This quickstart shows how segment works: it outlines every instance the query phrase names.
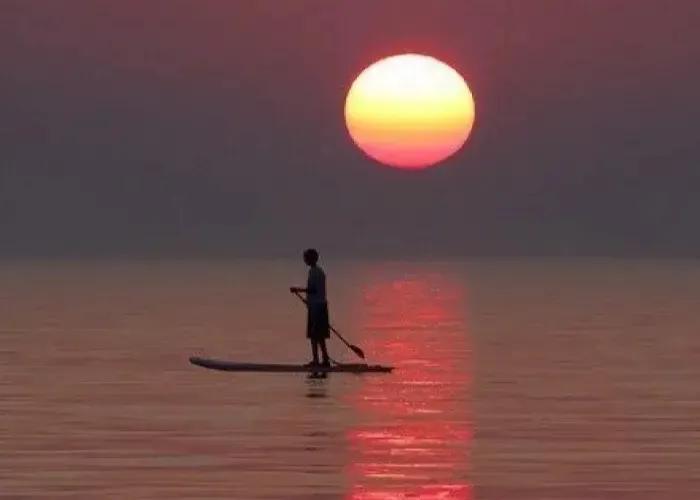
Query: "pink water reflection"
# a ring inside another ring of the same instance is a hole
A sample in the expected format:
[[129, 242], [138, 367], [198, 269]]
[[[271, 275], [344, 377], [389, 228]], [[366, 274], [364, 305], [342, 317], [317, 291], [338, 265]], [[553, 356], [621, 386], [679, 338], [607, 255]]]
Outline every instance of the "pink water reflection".
[[472, 491], [468, 480], [469, 468], [469, 452], [472, 435], [470, 404], [471, 370], [471, 351], [465, 318], [466, 293], [440, 273], [419, 273], [406, 276], [389, 277], [369, 283], [363, 288], [362, 307], [358, 308], [367, 351], [380, 355], [382, 362], [397, 366], [395, 373], [386, 377], [365, 377], [360, 389], [352, 396], [351, 404], [358, 410], [358, 423], [348, 434], [352, 460], [349, 472], [353, 485], [348, 499], [389, 499], [412, 498], [443, 499], [472, 499]]

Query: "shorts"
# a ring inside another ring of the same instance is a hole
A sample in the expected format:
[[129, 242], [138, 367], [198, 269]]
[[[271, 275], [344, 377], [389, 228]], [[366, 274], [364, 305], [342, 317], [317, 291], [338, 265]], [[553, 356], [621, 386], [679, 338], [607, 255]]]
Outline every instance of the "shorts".
[[330, 337], [330, 333], [328, 307], [327, 303], [314, 304], [309, 303], [307, 309], [308, 309], [307, 324], [307, 338], [314, 340], [326, 339]]

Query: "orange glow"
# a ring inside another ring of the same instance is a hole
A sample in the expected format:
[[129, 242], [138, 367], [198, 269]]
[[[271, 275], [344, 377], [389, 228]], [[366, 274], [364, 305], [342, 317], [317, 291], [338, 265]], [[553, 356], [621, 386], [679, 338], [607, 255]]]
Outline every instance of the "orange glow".
[[354, 82], [347, 96], [345, 107], [346, 125], [353, 140], [367, 155], [384, 164], [405, 169], [421, 169], [438, 163], [457, 152], [467, 140], [473, 126], [475, 110], [473, 97], [464, 79], [451, 67], [429, 56], [413, 54], [405, 54], [380, 60], [363, 71]]
[[351, 404], [358, 410], [359, 422], [348, 434], [352, 458], [350, 472], [354, 485], [347, 498], [353, 500], [396, 499], [411, 498], [468, 500], [473, 498], [468, 463], [472, 435], [470, 407], [471, 372], [470, 349], [462, 308], [464, 301], [462, 290], [439, 274], [420, 274], [375, 282], [364, 289], [361, 321], [371, 337], [361, 339], [368, 352], [382, 352], [382, 361], [398, 367], [390, 378], [365, 378], [359, 391], [351, 396]]

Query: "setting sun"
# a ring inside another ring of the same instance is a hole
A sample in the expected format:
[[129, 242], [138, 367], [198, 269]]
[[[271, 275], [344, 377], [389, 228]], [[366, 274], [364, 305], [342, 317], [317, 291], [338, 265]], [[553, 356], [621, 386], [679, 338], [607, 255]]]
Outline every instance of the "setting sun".
[[473, 97], [464, 79], [451, 67], [432, 57], [414, 54], [404, 54], [383, 59], [366, 68], [352, 84], [345, 103], [345, 117], [348, 130], [353, 140], [367, 155], [384, 164], [405, 169], [422, 169], [440, 162], [457, 152], [467, 140], [473, 126], [475, 110]]

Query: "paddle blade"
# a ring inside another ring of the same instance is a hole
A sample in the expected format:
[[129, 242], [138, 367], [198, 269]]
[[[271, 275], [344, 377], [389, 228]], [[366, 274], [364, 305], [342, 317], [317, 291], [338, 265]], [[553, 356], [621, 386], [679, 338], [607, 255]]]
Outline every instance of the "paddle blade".
[[359, 357], [363, 359], [365, 359], [365, 355], [363, 351], [358, 347], [354, 345], [350, 345], [351, 350]]

